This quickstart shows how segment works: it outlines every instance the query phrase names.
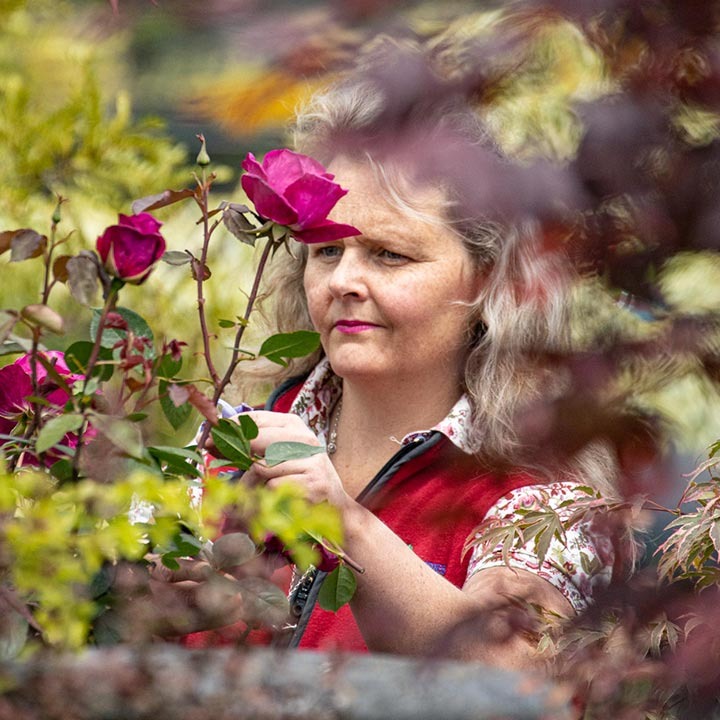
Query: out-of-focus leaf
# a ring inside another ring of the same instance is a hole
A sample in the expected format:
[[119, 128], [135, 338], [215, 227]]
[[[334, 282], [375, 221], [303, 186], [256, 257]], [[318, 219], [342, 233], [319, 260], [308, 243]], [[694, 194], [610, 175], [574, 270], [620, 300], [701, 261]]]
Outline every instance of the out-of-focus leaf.
[[93, 303], [98, 289], [98, 269], [93, 259], [87, 256], [81, 255], [69, 258], [65, 264], [65, 270], [67, 274], [67, 284], [70, 291], [74, 298], [80, 303], [88, 306]]
[[197, 410], [213, 425], [217, 420], [218, 412], [216, 407], [212, 400], [202, 393], [193, 384], [188, 384], [181, 387], [189, 393], [188, 402]]
[[216, 539], [212, 545], [211, 564], [218, 570], [223, 570], [242, 565], [257, 556], [257, 549], [255, 544], [247, 533], [236, 532], [223, 535]]
[[22, 650], [26, 643], [28, 630], [28, 621], [12, 608], [4, 601], [0, 599], [0, 661], [8, 661], [14, 659]]
[[284, 359], [303, 357], [317, 350], [320, 344], [320, 336], [318, 332], [302, 330], [290, 333], [282, 333], [273, 335], [265, 340], [257, 355], [266, 357], [273, 362], [284, 366], [288, 365]]
[[265, 464], [271, 467], [287, 461], [294, 460], [303, 459], [326, 452], [325, 448], [320, 446], [310, 445], [305, 443], [286, 441], [281, 441], [270, 444], [267, 449], [265, 456]]
[[10, 243], [11, 255], [10, 262], [18, 262], [42, 255], [47, 244], [47, 237], [36, 232], [30, 229], [23, 229], [15, 231]]
[[318, 602], [321, 608], [327, 611], [336, 612], [344, 605], [351, 601], [357, 586], [357, 582], [354, 573], [345, 564], [341, 564], [326, 576], [323, 582], [318, 595]]
[[[192, 407], [188, 401], [189, 393], [185, 393], [183, 386], [176, 384], [172, 384], [165, 380], [161, 380], [159, 384], [159, 396], [161, 408], [166, 418], [173, 428], [177, 430], [186, 422], [192, 413]], [[184, 400], [178, 397], [179, 392], [184, 394]]]
[[62, 440], [67, 433], [76, 431], [82, 426], [84, 419], [81, 414], [71, 414], [69, 413], [53, 418], [45, 424], [38, 434], [36, 445], [37, 452], [41, 453], [45, 452]]
[[70, 255], [62, 255], [55, 258], [52, 265], [52, 273], [54, 278], [58, 281], [63, 283], [67, 282], [69, 277], [67, 267], [68, 262], [74, 257]]
[[33, 324], [44, 328], [53, 333], [60, 335], [64, 334], [64, 321], [61, 315], [45, 304], [30, 304], [21, 309], [21, 316], [26, 320]]
[[8, 338], [17, 324], [18, 318], [17, 312], [10, 310], [0, 311], [0, 343], [4, 343]]
[[142, 437], [139, 428], [133, 423], [121, 418], [104, 415], [97, 413], [92, 413], [89, 418], [91, 424], [117, 447], [129, 456], [138, 459], [142, 459], [143, 455], [143, 448]]
[[181, 266], [190, 263], [192, 259], [192, 255], [183, 251], [168, 251], [163, 254], [161, 261], [172, 266]]
[[248, 623], [253, 624], [257, 623], [268, 626], [278, 625], [286, 620], [289, 608], [286, 595], [281, 589], [271, 582], [259, 577], [247, 577], [238, 581], [237, 586], [243, 601], [243, 620]]
[[194, 196], [194, 191], [190, 189], [185, 189], [181, 190], [167, 190], [163, 192], [135, 200], [132, 204], [132, 210], [134, 214], [138, 214], [142, 212], [146, 212], [170, 205]]

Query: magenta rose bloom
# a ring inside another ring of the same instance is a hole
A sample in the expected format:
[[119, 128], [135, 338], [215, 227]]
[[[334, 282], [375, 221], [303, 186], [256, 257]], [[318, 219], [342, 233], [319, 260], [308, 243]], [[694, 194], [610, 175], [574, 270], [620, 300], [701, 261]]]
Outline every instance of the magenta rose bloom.
[[[24, 355], [11, 364], [0, 368], [0, 434], [10, 434], [18, 423], [28, 419], [32, 410], [31, 403], [27, 400], [33, 393], [30, 355]], [[47, 400], [50, 405], [43, 408], [43, 413], [58, 414], [69, 399], [67, 391], [50, 378], [44, 366], [38, 362], [36, 368], [36, 373], [40, 396]], [[62, 351], [47, 351], [42, 353], [44, 358], [50, 361], [59, 375], [63, 377], [70, 386], [76, 381], [82, 379], [82, 375], [71, 372], [66, 363]], [[78, 443], [74, 434], [68, 434], [63, 442], [72, 448]]]
[[108, 227], [97, 240], [96, 247], [103, 264], [110, 275], [130, 284], [142, 284], [165, 252], [166, 244], [159, 230], [162, 224], [147, 212], [129, 216], [120, 214], [118, 224]]
[[261, 164], [257, 162], [253, 154], [249, 153], [241, 165], [246, 172], [241, 179], [242, 188], [253, 203], [258, 214], [262, 217], [288, 227], [297, 240], [307, 244], [333, 241], [341, 238], [362, 234], [356, 228], [328, 220], [327, 216], [340, 198], [347, 194], [321, 164], [309, 157], [286, 149], [268, 151]]

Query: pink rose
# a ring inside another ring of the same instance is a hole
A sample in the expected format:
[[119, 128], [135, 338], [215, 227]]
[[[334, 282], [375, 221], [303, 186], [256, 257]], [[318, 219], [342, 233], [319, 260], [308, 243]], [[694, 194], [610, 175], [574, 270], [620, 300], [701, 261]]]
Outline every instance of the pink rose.
[[241, 179], [242, 188], [253, 203], [258, 214], [262, 217], [288, 227], [296, 239], [304, 243], [321, 243], [361, 234], [356, 228], [328, 220], [327, 216], [335, 205], [348, 192], [333, 181], [334, 175], [330, 173], [319, 163], [310, 157], [284, 149], [268, 151], [261, 164], [257, 162], [253, 154], [249, 153], [241, 165], [246, 172]]
[[148, 276], [165, 251], [166, 246], [165, 241], [159, 231], [162, 224], [146, 212], [130, 216], [120, 214], [118, 224], [108, 227], [97, 240], [96, 247], [106, 269], [110, 275], [131, 284], [141, 284]]
[[[14, 363], [0, 368], [0, 434], [9, 435], [18, 423], [28, 419], [32, 410], [32, 404], [26, 399], [33, 395], [31, 361], [31, 356], [27, 354], [17, 359]], [[58, 415], [69, 399], [67, 391], [61, 387], [49, 376], [44, 366], [39, 361], [36, 366], [36, 374], [40, 398], [44, 398], [49, 404], [42, 409], [45, 415]], [[47, 351], [42, 353], [43, 357], [51, 363], [58, 374], [63, 377], [70, 386], [76, 381], [82, 379], [82, 375], [71, 372], [66, 363], [62, 351]], [[63, 441], [66, 446], [75, 447], [78, 441], [74, 434], [68, 434]], [[31, 460], [28, 464], [33, 464]]]

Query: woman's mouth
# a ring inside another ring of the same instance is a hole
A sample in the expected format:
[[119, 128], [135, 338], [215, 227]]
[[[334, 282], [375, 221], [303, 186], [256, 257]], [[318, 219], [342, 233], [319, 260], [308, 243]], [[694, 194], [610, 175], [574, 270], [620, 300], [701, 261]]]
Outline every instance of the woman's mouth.
[[355, 334], [375, 329], [380, 326], [370, 322], [361, 320], [340, 319], [335, 323], [334, 328], [340, 332], [346, 334]]

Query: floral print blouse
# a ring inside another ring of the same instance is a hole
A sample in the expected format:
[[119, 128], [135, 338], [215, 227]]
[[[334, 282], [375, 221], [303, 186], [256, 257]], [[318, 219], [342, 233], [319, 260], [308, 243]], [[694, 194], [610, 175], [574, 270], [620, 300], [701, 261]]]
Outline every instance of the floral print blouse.
[[[500, 544], [491, 553], [481, 552], [477, 546], [472, 548], [467, 578], [486, 568], [507, 565], [532, 572], [548, 581], [562, 593], [577, 612], [584, 610], [591, 601], [595, 588], [607, 584], [612, 574], [614, 558], [612, 542], [609, 538], [593, 529], [589, 521], [575, 524], [564, 533], [564, 538], [553, 537], [544, 559], [540, 562], [532, 542], [518, 548], [512, 548], [504, 558]], [[561, 520], [565, 520], [573, 510], [572, 501], [588, 500], [588, 494], [578, 485], [571, 482], [556, 482], [526, 486], [514, 490], [497, 501], [488, 512], [486, 519], [495, 518], [499, 521], [511, 522], [528, 510], [556, 510]], [[323, 359], [309, 375], [291, 407], [291, 412], [299, 415], [321, 440], [328, 442], [330, 414], [342, 391], [341, 381], [332, 371], [327, 359]], [[436, 431], [444, 435], [463, 451], [469, 452], [467, 433], [471, 410], [468, 398], [462, 395], [445, 418], [434, 427], [411, 432], [402, 438], [390, 438], [402, 445], [410, 443], [419, 436]]]

